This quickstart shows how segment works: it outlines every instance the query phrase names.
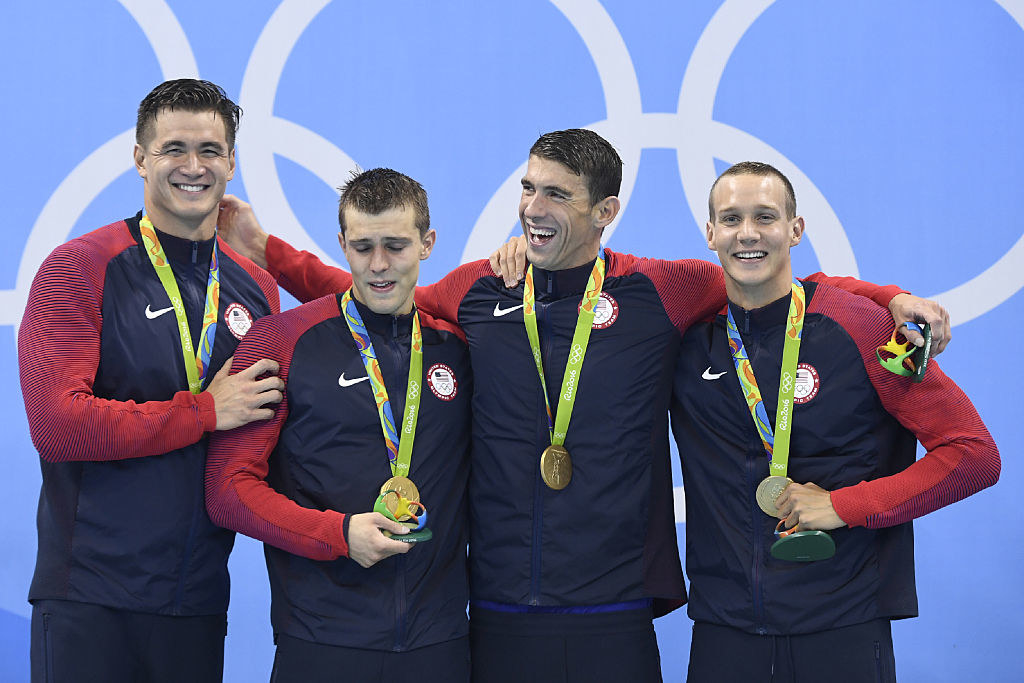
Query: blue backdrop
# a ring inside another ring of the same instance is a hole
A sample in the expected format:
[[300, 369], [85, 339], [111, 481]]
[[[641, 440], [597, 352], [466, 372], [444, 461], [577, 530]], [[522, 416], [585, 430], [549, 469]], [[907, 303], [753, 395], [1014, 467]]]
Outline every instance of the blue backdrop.
[[[0, 680], [27, 680], [29, 606], [25, 599], [34, 561], [39, 468], [27, 431], [16, 371], [15, 335], [31, 279], [47, 252], [67, 239], [141, 209], [142, 185], [130, 163], [135, 109], [144, 94], [164, 78], [199, 76], [219, 83], [246, 109], [238, 140], [238, 172], [228, 190], [252, 201], [266, 227], [338, 263], [334, 190], [355, 166], [391, 165], [424, 182], [440, 241], [420, 280], [431, 283], [460, 262], [486, 254], [516, 228], [517, 187], [531, 142], [543, 131], [591, 126], [613, 141], [625, 159], [624, 212], [606, 236], [609, 247], [650, 256], [712, 258], [702, 239], [708, 187], [723, 166], [745, 159], [769, 160], [793, 178], [808, 237], [793, 255], [797, 274], [820, 270], [903, 286], [947, 305], [954, 322], [954, 342], [940, 362], [972, 397], [1003, 452], [1003, 476], [997, 487], [916, 523], [920, 618], [894, 625], [899, 676], [903, 681], [1019, 681], [1024, 608], [1019, 493], [1024, 482], [1015, 454], [1024, 434], [1016, 391], [1022, 380], [1014, 321], [1024, 315], [1024, 240], [1021, 217], [1024, 135], [1024, 1], [1014, 0], [814, 2], [810, 0], [581, 0], [451, 1], [257, 0], [66, 0], [4, 4], [0, 58], [8, 163], [0, 169], [0, 194], [7, 216], [0, 262], [0, 404], [10, 469], [0, 485]], [[272, 656], [265, 569], [259, 544], [240, 537], [231, 561], [233, 587], [225, 675], [230, 682], [267, 680]], [[657, 622], [666, 680], [683, 680], [691, 624], [682, 610]]]

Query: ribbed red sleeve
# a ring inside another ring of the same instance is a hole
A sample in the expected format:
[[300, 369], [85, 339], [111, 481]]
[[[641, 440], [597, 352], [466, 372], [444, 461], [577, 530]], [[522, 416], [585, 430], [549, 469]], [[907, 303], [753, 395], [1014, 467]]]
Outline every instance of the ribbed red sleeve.
[[851, 277], [829, 276], [820, 271], [802, 279], [820, 283], [824, 283], [862, 297], [868, 298], [884, 308], [888, 308], [891, 299], [897, 295], [906, 291], [895, 285], [878, 285]]
[[352, 279], [348, 272], [325, 264], [316, 256], [310, 252], [297, 250], [287, 243], [273, 236], [269, 236], [265, 252], [267, 269], [280, 286], [301, 302], [309, 302], [325, 295], [344, 292], [351, 287]]
[[[217, 432], [211, 436], [208, 449], [205, 485], [207, 511], [213, 522], [295, 554], [315, 560], [331, 560], [347, 555], [348, 549], [343, 530], [345, 514], [331, 510], [322, 511], [303, 507], [267, 485], [268, 463], [288, 414], [287, 391], [284, 400], [277, 406], [271, 420], [256, 421], [233, 430]], [[259, 319], [237, 347], [230, 373], [235, 374], [263, 358], [275, 359], [280, 365], [279, 376], [287, 383], [295, 342], [312, 325], [339, 314], [335, 298], [328, 296], [282, 314]]]
[[886, 410], [916, 436], [928, 452], [902, 472], [833, 491], [831, 497], [836, 512], [848, 525], [881, 528], [906, 522], [966, 497], [997, 482], [1000, 471], [1000, 458], [996, 445], [971, 402], [957, 385], [944, 374], [934, 360], [930, 360], [924, 381], [919, 384], [885, 370], [876, 358], [876, 348], [890, 339], [894, 324], [887, 310], [877, 308], [862, 298], [847, 296], [826, 286], [819, 286], [807, 311], [821, 313], [839, 323], [857, 344], [868, 375]]
[[18, 337], [20, 379], [32, 441], [43, 459], [50, 462], [119, 460], [166, 453], [196, 443], [206, 431], [215, 429], [214, 401], [208, 393], [194, 395], [186, 390], [175, 393], [170, 400], [143, 402], [106, 400], [93, 395], [93, 385], [100, 356], [101, 315], [106, 265], [118, 253], [134, 243], [124, 222], [102, 228], [58, 247], [43, 263], [32, 284]]
[[726, 291], [721, 267], [707, 261], [692, 259], [671, 261], [643, 258], [606, 251], [609, 257], [608, 277], [626, 275], [632, 272], [639, 272], [648, 277], [655, 286], [662, 304], [671, 322], [682, 334], [694, 323], [711, 317], [726, 304]]
[[[436, 283], [432, 285], [417, 287], [415, 295], [416, 305], [432, 317], [456, 325], [460, 324], [458, 317], [459, 308], [469, 289], [479, 280], [484, 277], [495, 277], [487, 260], [481, 260], [461, 265]], [[459, 335], [464, 339], [460, 329]]]
[[243, 267], [243, 268], [258, 285], [266, 298], [272, 314], [280, 313], [280, 298], [277, 284], [274, 279], [269, 273], [247, 258], [235, 252], [225, 240], [218, 238], [218, 249], [225, 253], [234, 261]]

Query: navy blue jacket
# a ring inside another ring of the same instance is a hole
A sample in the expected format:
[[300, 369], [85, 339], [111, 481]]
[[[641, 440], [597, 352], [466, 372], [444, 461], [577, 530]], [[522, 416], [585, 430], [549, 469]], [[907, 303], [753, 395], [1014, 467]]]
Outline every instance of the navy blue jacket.
[[[791, 635], [841, 627], [878, 619], [916, 616], [918, 608], [915, 588], [912, 519], [994, 483], [999, 471], [999, 457], [992, 440], [969, 400], [932, 360], [921, 385], [884, 370], [875, 357], [875, 348], [889, 339], [894, 325], [888, 312], [867, 300], [823, 284], [804, 283], [808, 301], [799, 356], [788, 475], [798, 483], [812, 482], [831, 492], [832, 505], [848, 526], [829, 531], [837, 547], [832, 559], [805, 563], [776, 560], [769, 553], [777, 520], [760, 511], [753, 493], [768, 473], [769, 458], [755, 428], [734, 369], [723, 315], [691, 328], [683, 339], [672, 400], [672, 424], [682, 462], [687, 512], [686, 564], [690, 587], [690, 618], [762, 634]], [[731, 305], [766, 408], [774, 427], [784, 335], [790, 295], [751, 312]], [[917, 439], [929, 450], [926, 456], [915, 462]]]
[[[656, 616], [684, 603], [685, 590], [676, 540], [667, 425], [667, 412], [680, 339], [692, 323], [709, 318], [726, 302], [721, 268], [700, 260], [662, 261], [606, 251], [606, 281], [580, 377], [579, 389], [565, 444], [573, 460], [573, 478], [565, 489], [553, 492], [541, 481], [539, 455], [550, 442], [545, 404], [522, 317], [522, 285], [508, 290], [485, 261], [465, 264], [435, 284], [417, 290], [420, 309], [460, 326], [467, 337], [475, 380], [472, 467], [470, 482], [470, 561], [471, 599], [479, 606], [585, 611], [589, 606], [621, 607], [653, 599]], [[592, 267], [588, 265], [553, 273], [534, 268], [539, 336], [554, 411], [582, 296]], [[269, 271], [299, 299], [348, 287], [349, 274], [324, 266], [314, 257], [271, 237], [266, 250]], [[844, 284], [887, 300], [897, 291], [847, 279]]]
[[[216, 427], [212, 396], [189, 393], [176, 320], [169, 300], [143, 248], [136, 217], [98, 229], [57, 248], [45, 261], [34, 280], [19, 335], [19, 366], [31, 434], [41, 458], [43, 480], [38, 513], [38, 558], [29, 598], [74, 600], [142, 612], [172, 615], [224, 614], [229, 596], [226, 563], [234, 535], [213, 525], [204, 511], [202, 485], [206, 451], [205, 433]], [[219, 242], [220, 290], [218, 321], [207, 383], [233, 351], [251, 320], [275, 312], [279, 305], [275, 283], [266, 273]], [[201, 325], [213, 241], [191, 242], [160, 233], [160, 238], [177, 280], [195, 345]]]
[[[258, 322], [237, 350], [232, 371], [243, 369], [262, 357], [279, 361], [287, 393], [271, 419], [217, 435], [210, 444], [207, 489], [208, 508], [214, 521], [264, 541], [272, 595], [271, 621], [275, 632], [318, 643], [378, 650], [404, 651], [464, 636], [467, 632], [466, 487], [469, 465], [471, 378], [466, 344], [452, 327], [420, 313], [423, 342], [423, 381], [410, 474], [428, 511], [433, 539], [365, 568], [348, 558], [347, 527], [349, 515], [370, 511], [383, 483], [392, 476], [371, 383], [340, 308], [340, 295], [332, 295]], [[401, 424], [408, 376], [412, 316], [378, 315], [357, 302], [378, 359], [395, 420]]]

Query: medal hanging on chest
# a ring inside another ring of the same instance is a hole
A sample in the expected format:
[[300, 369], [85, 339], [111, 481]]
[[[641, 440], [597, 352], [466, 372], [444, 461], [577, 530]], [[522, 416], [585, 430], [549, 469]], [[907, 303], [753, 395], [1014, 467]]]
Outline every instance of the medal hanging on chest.
[[[794, 278], [791, 290], [791, 299], [785, 335], [774, 433], [753, 372], [730, 306], [727, 318], [727, 327], [730, 349], [743, 395], [766, 452], [770, 458], [769, 475], [756, 487], [755, 498], [760, 508], [769, 516], [779, 517], [780, 513], [776, 505], [777, 498], [792, 481], [787, 475], [790, 440], [792, 429], [796, 372], [806, 306], [805, 294], [802, 285]], [[783, 531], [784, 519], [776, 527], [777, 541], [771, 546], [771, 555], [777, 559], [800, 561], [827, 559], [835, 554], [835, 544], [828, 534], [822, 531], [802, 531], [795, 527]]]
[[432, 532], [427, 526], [427, 511], [421, 501], [418, 489], [408, 476], [410, 469], [422, 388], [422, 336], [418, 313], [413, 312], [410, 359], [405, 406], [400, 436], [396, 426], [380, 366], [368, 332], [349, 289], [343, 294], [341, 305], [343, 315], [361, 356], [373, 392], [391, 469], [393, 476], [384, 482], [374, 503], [373, 510], [410, 528], [408, 534], [391, 536], [390, 531], [382, 533], [404, 542], [420, 542], [432, 539]]
[[140, 231], [147, 256], [153, 266], [173, 308], [179, 332], [184, 364], [189, 390], [194, 394], [200, 393], [209, 367], [217, 325], [220, 289], [218, 252], [216, 238], [214, 238], [204, 308], [204, 313], [198, 349], [194, 351], [189, 325], [177, 282], [153, 225], [147, 215], [140, 220]]
[[524, 284], [523, 302], [524, 320], [528, 338], [539, 376], [547, 414], [550, 444], [542, 452], [539, 465], [542, 479], [547, 486], [554, 490], [561, 490], [570, 484], [573, 471], [572, 459], [564, 444], [580, 382], [580, 377], [595, 314], [595, 309], [600, 297], [605, 275], [605, 261], [599, 256], [595, 262], [580, 306], [557, 404], [557, 414], [553, 417], [547, 390], [536, 317], [535, 294], [532, 265], [528, 268]]

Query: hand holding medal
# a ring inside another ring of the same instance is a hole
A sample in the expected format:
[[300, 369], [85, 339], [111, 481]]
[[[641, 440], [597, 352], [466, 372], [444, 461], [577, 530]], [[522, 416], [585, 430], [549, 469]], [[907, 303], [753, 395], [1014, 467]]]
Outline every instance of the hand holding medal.
[[392, 520], [401, 523], [410, 529], [409, 533], [396, 535], [386, 530], [381, 530], [384, 535], [397, 541], [413, 543], [432, 539], [432, 531], [426, 527], [427, 513], [425, 506], [419, 501], [419, 493], [412, 481], [405, 477], [395, 476], [382, 485], [381, 492], [374, 505], [374, 511], [379, 513]]

